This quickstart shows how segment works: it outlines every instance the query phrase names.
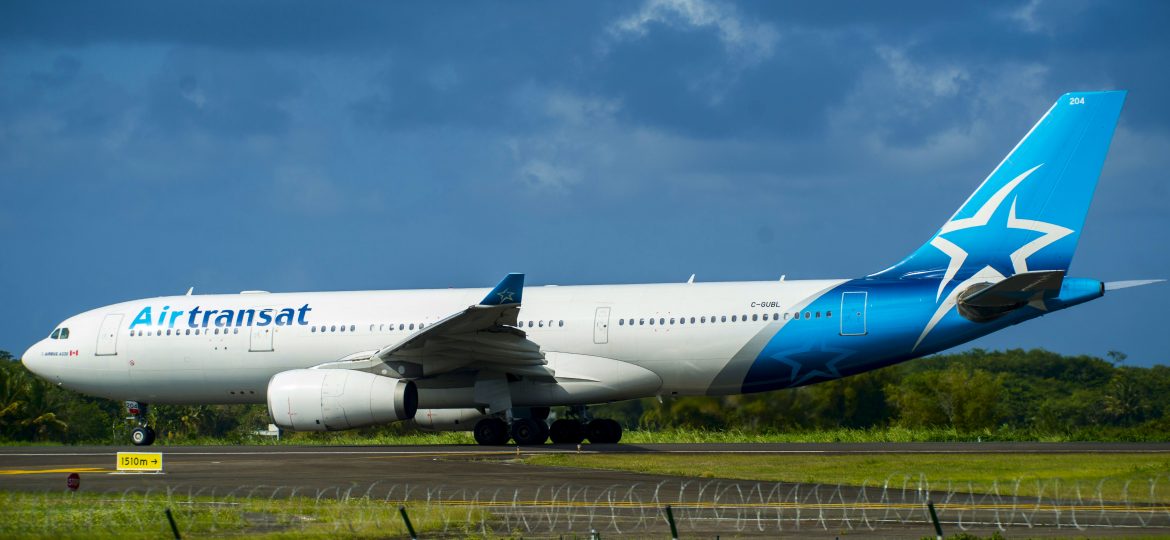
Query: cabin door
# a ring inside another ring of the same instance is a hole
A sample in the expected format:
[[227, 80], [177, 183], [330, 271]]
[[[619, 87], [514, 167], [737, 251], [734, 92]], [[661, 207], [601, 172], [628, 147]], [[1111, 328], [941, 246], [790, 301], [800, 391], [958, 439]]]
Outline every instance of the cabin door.
[[95, 355], [102, 356], [111, 356], [117, 354], [117, 339], [123, 317], [123, 314], [110, 314], [105, 316], [100, 327], [95, 351]]
[[594, 344], [608, 344], [608, 329], [611, 307], [600, 307], [596, 309], [595, 316], [594, 339]]

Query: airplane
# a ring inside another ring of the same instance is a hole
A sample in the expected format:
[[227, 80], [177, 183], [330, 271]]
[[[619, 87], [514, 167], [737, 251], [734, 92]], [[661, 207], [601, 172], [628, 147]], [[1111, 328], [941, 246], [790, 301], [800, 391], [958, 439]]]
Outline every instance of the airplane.
[[[721, 395], [769, 391], [829, 381], [939, 352], [1004, 328], [1102, 297], [1106, 292], [1161, 280], [1112, 282], [1066, 275], [1126, 96], [1126, 91], [1073, 92], [1061, 96], [948, 220], [923, 245], [889, 268], [855, 279], [792, 280], [743, 282], [524, 287], [525, 274], [510, 273], [493, 288], [289, 293], [246, 291], [239, 294], [166, 296], [118, 303], [71, 316], [21, 356], [25, 367], [42, 378], [77, 392], [125, 401], [134, 422], [132, 444], [151, 445], [156, 435], [147, 422], [147, 404], [266, 403], [273, 423], [283, 429], [303, 431], [341, 430], [406, 421], [434, 430], [471, 430], [478, 444], [615, 443], [622, 438], [622, 427], [611, 419], [592, 417], [589, 405], [658, 396]], [[549, 408], [564, 406], [568, 411], [549, 425]]]

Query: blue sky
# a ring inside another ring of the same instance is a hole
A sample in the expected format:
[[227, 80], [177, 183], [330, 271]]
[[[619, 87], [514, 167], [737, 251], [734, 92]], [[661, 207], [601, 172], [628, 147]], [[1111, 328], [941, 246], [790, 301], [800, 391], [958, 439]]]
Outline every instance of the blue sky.
[[[928, 239], [1057, 97], [1070, 90], [1126, 88], [1130, 93], [1071, 272], [1104, 280], [1170, 277], [1170, 172], [1170, 32], [1170, 4], [1160, 2], [806, 3], [651, 0], [642, 2], [356, 3], [340, 7], [311, 2], [235, 2], [5, 3], [0, 9], [0, 214], [5, 261], [0, 268], [0, 347], [18, 354], [72, 313], [131, 298], [197, 292], [275, 291], [490, 286], [508, 271], [526, 272], [530, 283], [582, 284], [681, 281], [696, 272], [700, 281], [857, 277], [885, 268]], [[1170, 334], [1165, 328], [1170, 285], [1127, 291], [976, 341], [986, 348], [1041, 347], [1067, 353], [1127, 352], [1135, 364], [1170, 363]]]

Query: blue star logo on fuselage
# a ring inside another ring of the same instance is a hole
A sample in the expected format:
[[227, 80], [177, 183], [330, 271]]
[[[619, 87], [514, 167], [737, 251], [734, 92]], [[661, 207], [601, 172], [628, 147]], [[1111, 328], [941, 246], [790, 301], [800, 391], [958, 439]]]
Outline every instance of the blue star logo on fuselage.
[[836, 379], [842, 377], [837, 367], [842, 361], [852, 356], [856, 352], [848, 349], [826, 347], [822, 341], [811, 348], [790, 349], [772, 354], [772, 359], [791, 367], [789, 387], [804, 385], [814, 379], [825, 380]]

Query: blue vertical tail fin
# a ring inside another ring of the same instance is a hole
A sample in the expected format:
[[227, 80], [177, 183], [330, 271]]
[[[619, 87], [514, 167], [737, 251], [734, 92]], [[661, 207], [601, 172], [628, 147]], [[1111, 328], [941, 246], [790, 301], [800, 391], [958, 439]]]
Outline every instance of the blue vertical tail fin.
[[928, 242], [897, 264], [869, 277], [890, 279], [913, 278], [940, 278], [939, 297], [951, 285], [975, 277], [986, 279], [1002, 278], [1029, 271], [1068, 269], [1126, 96], [1126, 91], [1068, 93], [1061, 96], [959, 209]]

